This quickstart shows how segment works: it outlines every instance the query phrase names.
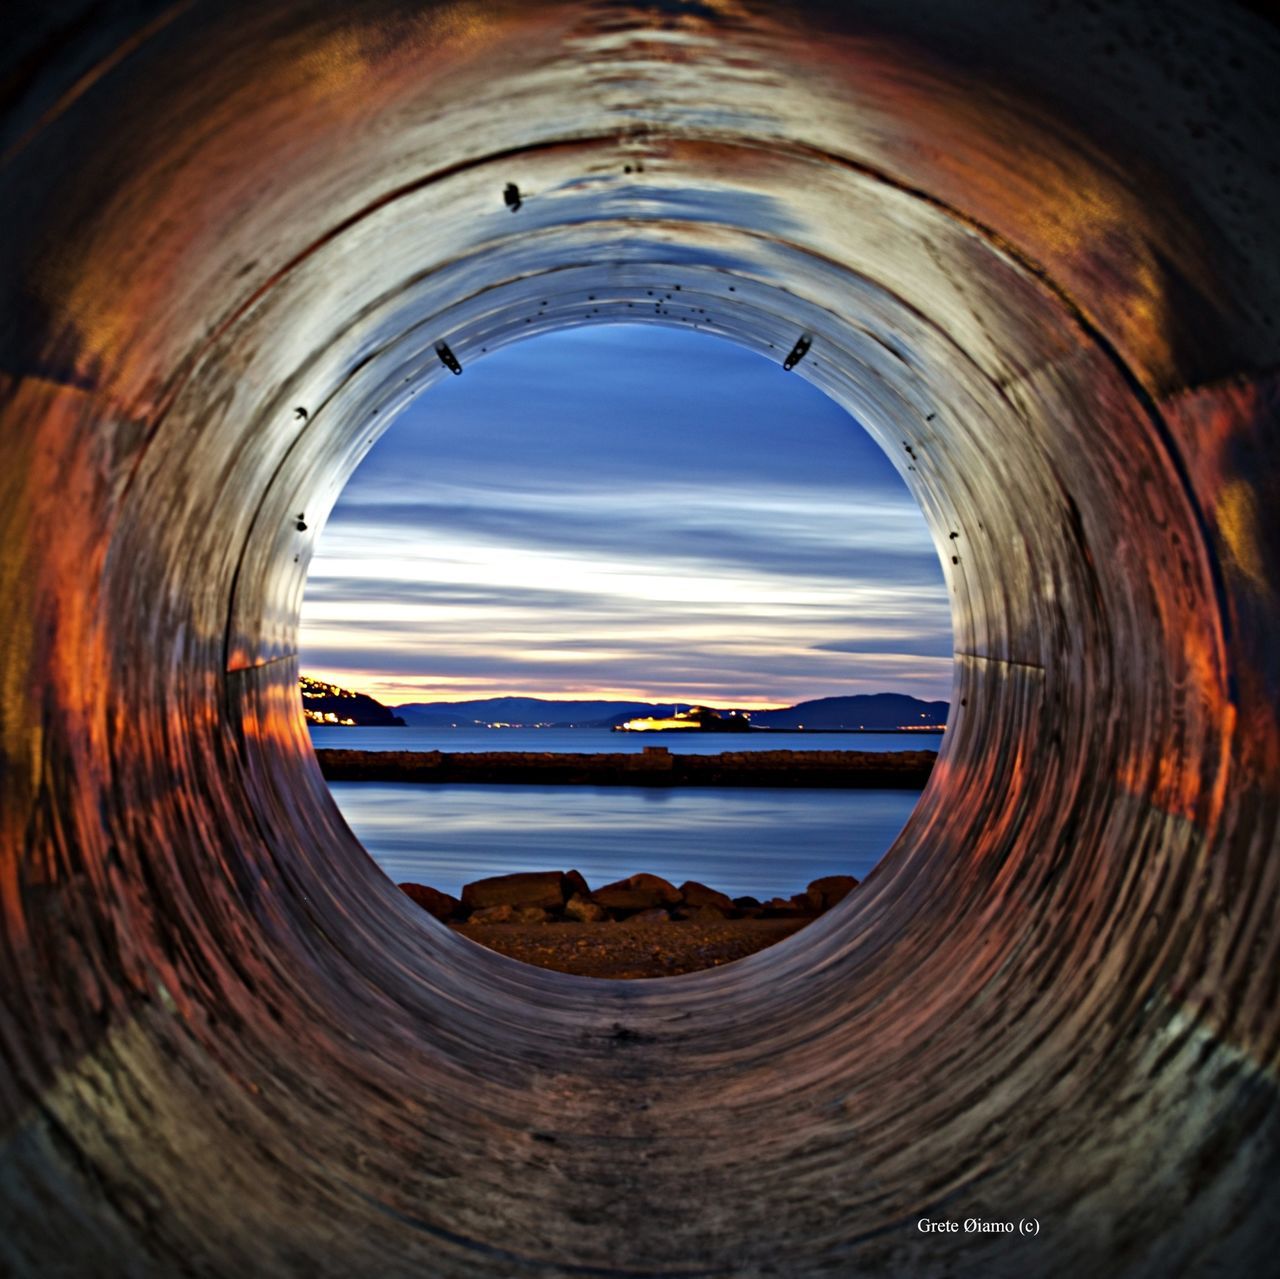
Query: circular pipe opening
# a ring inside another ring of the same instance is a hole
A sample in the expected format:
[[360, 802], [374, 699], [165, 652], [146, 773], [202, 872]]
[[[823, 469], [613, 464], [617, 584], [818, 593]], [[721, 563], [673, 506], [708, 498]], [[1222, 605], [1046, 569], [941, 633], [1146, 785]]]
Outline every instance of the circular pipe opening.
[[[302, 672], [380, 698], [407, 726], [380, 727], [389, 712], [303, 689], [309, 732], [339, 809], [384, 872], [461, 934], [536, 965], [593, 975], [667, 976], [722, 964], [787, 937], [834, 903], [831, 876], [866, 878], [909, 817], [941, 734], [814, 735], [824, 722], [873, 730], [945, 717], [951, 670], [950, 612], [935, 552], [895, 466], [840, 407], [772, 362], [690, 329], [710, 313], [676, 284], [643, 310], [670, 317], [665, 331], [632, 323], [536, 339], [490, 364], [486, 353], [406, 411], [352, 477], [312, 558], [300, 635]], [[598, 923], [549, 903], [578, 890], [542, 878], [523, 885], [539, 902], [494, 885], [463, 891], [474, 880], [555, 869], [580, 872], [594, 891], [637, 872], [711, 886], [719, 898], [674, 904], [674, 920], [615, 929], [620, 906]], [[607, 718], [671, 714], [673, 703], [747, 709], [755, 732], [608, 733]], [[850, 777], [847, 789], [830, 789], [831, 752], [888, 751], [901, 776]], [[885, 723], [886, 706], [814, 701], [888, 691], [901, 698]], [[798, 703], [804, 736], [759, 731], [797, 723], [765, 709]], [[685, 766], [727, 752], [715, 779]], [[582, 309], [592, 317], [609, 301], [588, 293]], [[436, 752], [409, 761], [386, 752]], [[761, 766], [747, 777], [735, 761]]]

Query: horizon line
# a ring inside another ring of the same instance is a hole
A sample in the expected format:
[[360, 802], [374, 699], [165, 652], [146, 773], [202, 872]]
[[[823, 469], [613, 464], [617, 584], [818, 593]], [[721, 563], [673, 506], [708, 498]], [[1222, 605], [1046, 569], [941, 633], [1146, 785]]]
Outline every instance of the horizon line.
[[932, 696], [891, 688], [880, 688], [872, 692], [820, 693], [789, 701], [748, 697], [740, 699], [719, 695], [699, 697], [657, 695], [646, 692], [612, 690], [559, 692], [554, 694], [523, 692], [467, 692], [460, 695], [415, 693], [408, 697], [370, 691], [366, 680], [349, 682], [300, 671], [300, 678], [309, 678], [367, 696], [389, 707], [417, 704], [451, 705], [508, 698], [536, 700], [548, 703], [594, 701], [638, 702], [656, 705], [682, 705], [762, 711], [787, 709], [805, 702], [837, 697], [874, 696], [886, 694], [910, 697], [920, 701], [950, 701], [946, 695]]

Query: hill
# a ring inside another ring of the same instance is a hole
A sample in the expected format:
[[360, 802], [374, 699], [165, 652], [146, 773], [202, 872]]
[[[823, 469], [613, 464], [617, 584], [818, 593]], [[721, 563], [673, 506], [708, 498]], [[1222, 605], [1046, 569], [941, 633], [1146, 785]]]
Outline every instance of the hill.
[[304, 716], [308, 724], [323, 724], [352, 726], [405, 727], [405, 720], [371, 697], [301, 675], [299, 680]]
[[[517, 727], [593, 727], [639, 714], [651, 713], [654, 708], [652, 703], [590, 700], [555, 700], [526, 697], [500, 697], [456, 702], [414, 703], [400, 705], [394, 708], [411, 726], [462, 727], [497, 725]], [[669, 703], [660, 709], [671, 710]]]
[[945, 725], [950, 704], [942, 700], [927, 702], [907, 695], [892, 693], [824, 698], [803, 702], [789, 708], [752, 713], [752, 725], [775, 728], [890, 730], [900, 728], [941, 727]]
[[[687, 708], [691, 703], [661, 703], [591, 700], [556, 700], [525, 697], [503, 697], [454, 702], [409, 703], [393, 708], [412, 727], [467, 727], [497, 725], [516, 727], [611, 727], [636, 717], [672, 715], [677, 706]], [[946, 701], [926, 702], [904, 694], [886, 693], [817, 699], [782, 709], [751, 712], [751, 723], [756, 726], [778, 728], [890, 730], [906, 727], [940, 727], [945, 724], [949, 707]]]

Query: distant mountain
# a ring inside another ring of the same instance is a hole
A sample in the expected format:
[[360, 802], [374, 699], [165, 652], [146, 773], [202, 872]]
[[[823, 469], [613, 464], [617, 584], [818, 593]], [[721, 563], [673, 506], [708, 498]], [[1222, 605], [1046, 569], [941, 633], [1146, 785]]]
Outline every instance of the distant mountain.
[[[523, 697], [502, 697], [455, 702], [410, 703], [393, 708], [412, 727], [468, 727], [497, 725], [517, 727], [612, 727], [635, 717], [671, 715], [677, 707], [688, 709], [690, 702], [670, 703], [543, 699]], [[776, 710], [751, 712], [751, 723], [760, 727], [822, 729], [836, 728], [881, 730], [909, 727], [944, 727], [950, 705], [943, 701], [926, 702], [903, 694], [885, 693], [819, 699]]]
[[892, 693], [825, 698], [807, 701], [785, 709], [755, 712], [751, 715], [751, 724], [763, 727], [780, 728], [885, 730], [898, 728], [931, 726], [940, 728], [945, 726], [950, 704], [942, 700], [927, 702], [907, 695]]
[[305, 719], [308, 723], [350, 726], [405, 726], [405, 720], [371, 697], [301, 675], [299, 681]]
[[405, 703], [394, 708], [410, 726], [433, 727], [471, 727], [497, 724], [509, 726], [578, 727], [606, 726], [634, 716], [653, 713], [655, 709], [670, 713], [673, 704], [592, 700], [556, 700], [525, 697], [500, 697], [456, 702]]

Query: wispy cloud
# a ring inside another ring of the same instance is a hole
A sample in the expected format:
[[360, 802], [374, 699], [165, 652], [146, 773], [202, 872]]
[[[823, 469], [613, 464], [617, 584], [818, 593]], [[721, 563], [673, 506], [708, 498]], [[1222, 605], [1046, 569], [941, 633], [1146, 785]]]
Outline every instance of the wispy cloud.
[[467, 368], [471, 384], [433, 391], [377, 445], [338, 503], [314, 561], [304, 609], [304, 667], [393, 702], [521, 693], [549, 696], [587, 693], [759, 704], [889, 688], [945, 698], [950, 686], [950, 627], [942, 577], [919, 511], [883, 454], [840, 409], [811, 387], [753, 355], [712, 339], [652, 330], [606, 329], [547, 337]]

